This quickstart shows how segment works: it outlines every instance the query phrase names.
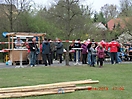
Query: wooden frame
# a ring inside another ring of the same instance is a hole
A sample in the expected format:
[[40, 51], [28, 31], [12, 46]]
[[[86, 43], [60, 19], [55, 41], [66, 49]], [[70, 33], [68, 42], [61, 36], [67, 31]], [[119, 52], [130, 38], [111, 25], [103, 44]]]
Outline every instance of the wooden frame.
[[[11, 45], [12, 45], [12, 49], [14, 49], [14, 43], [13, 45], [14, 41], [13, 37], [20, 36], [37, 36], [38, 38], [38, 43], [40, 47], [40, 37], [41, 37], [43, 41], [45, 35], [47, 34], [45, 33], [32, 33], [18, 32], [12, 32], [7, 34], [8, 38], [8, 43], [9, 41], [8, 45], [8, 49], [11, 49]], [[11, 44], [10, 41], [10, 37], [12, 37]]]
[[[23, 49], [20, 50], [19, 48], [19, 50], [15, 49], [14, 48], [14, 37], [17, 37], [26, 36], [24, 37], [28, 36], [26, 37], [30, 36], [34, 37], [38, 37], [38, 47], [40, 48], [41, 41], [40, 43], [41, 39], [43, 40], [45, 35], [47, 34], [45, 33], [32, 33], [18, 32], [12, 32], [7, 34], [8, 40], [9, 44], [8, 42], [9, 57], [13, 64], [15, 65], [15, 63], [17, 60], [18, 62], [20, 57], [18, 53], [22, 53], [23, 56], [22, 61], [28, 60], [27, 59], [27, 54], [28, 56], [27, 50]], [[40, 60], [42, 60], [41, 53], [40, 54], [38, 58]], [[11, 41], [10, 39], [11, 36]]]

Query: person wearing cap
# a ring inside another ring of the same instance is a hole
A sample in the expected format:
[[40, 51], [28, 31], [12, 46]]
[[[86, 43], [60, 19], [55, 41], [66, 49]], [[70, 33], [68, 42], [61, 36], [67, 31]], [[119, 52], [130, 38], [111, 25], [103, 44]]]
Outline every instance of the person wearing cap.
[[17, 39], [15, 41], [15, 48], [18, 49], [23, 46], [23, 42], [24, 43], [20, 38], [21, 37], [17, 37]]

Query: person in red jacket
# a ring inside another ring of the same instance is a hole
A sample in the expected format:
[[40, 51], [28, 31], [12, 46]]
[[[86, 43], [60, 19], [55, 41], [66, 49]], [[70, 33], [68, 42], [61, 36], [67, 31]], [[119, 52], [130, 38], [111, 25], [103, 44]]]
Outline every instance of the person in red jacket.
[[104, 48], [106, 48], [106, 43], [104, 39], [103, 38], [100, 42], [100, 45]]
[[108, 48], [110, 48], [110, 52], [111, 60], [111, 64], [114, 64], [114, 60], [116, 64], [117, 63], [118, 63], [117, 57], [118, 47], [120, 46], [118, 42], [116, 42], [113, 38], [112, 41], [108, 44]]

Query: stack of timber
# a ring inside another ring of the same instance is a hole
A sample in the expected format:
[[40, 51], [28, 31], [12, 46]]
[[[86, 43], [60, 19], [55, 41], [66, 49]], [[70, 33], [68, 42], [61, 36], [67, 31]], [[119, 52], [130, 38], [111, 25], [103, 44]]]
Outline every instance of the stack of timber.
[[21, 97], [34, 96], [43, 95], [56, 94], [60, 94], [69, 93], [81, 90], [88, 90], [88, 88], [92, 88], [92, 86], [76, 86], [80, 84], [82, 85], [83, 84], [96, 84], [100, 82], [98, 80], [94, 81], [93, 81], [90, 79], [87, 80], [75, 81], [68, 82], [64, 82], [49, 84], [40, 85], [30, 86], [13, 87], [7, 88], [0, 88], [0, 98], [10, 98]]

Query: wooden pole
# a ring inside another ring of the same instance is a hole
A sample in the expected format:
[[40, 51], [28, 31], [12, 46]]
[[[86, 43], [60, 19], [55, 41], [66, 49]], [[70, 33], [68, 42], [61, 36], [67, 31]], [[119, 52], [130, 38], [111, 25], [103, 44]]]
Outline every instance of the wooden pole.
[[33, 92], [29, 92], [21, 93], [23, 92], [15, 93], [8, 93], [0, 94], [0, 98], [11, 98], [20, 97], [33, 96], [46, 95], [55, 94], [59, 94], [70, 93], [76, 91], [74, 90], [65, 90], [65, 92], [63, 93], [64, 92], [52, 91], [41, 91]]
[[36, 86], [31, 86], [19, 87], [5, 88], [0, 88], [0, 93], [5, 93], [18, 92], [24, 92], [31, 91], [44, 90], [51, 89], [60, 88], [71, 87], [75, 87], [75, 85], [69, 85], [71, 84], [67, 85], [69, 84], [64, 84], [62, 85], [54, 85], [48, 86], [50, 85], [45, 85], [41, 86], [43, 85], [39, 86], [40, 85]]
[[38, 37], [38, 46], [40, 49], [40, 37]]
[[93, 87], [91, 86], [78, 86], [77, 88], [76, 84], [95, 84], [99, 82], [98, 80], [94, 81], [93, 81], [90, 79], [86, 80], [74, 81], [68, 82], [64, 82], [49, 84], [42, 85], [30, 86], [17, 87], [5, 88], [0, 88], [0, 98], [8, 98], [21, 97], [32, 96], [41, 95], [54, 94], [58, 94], [63, 93], [72, 92], [80, 90], [88, 90], [88, 89]]
[[10, 36], [8, 36], [8, 49], [10, 49]]
[[13, 41], [14, 43], [13, 35], [12, 36], [12, 49], [14, 49], [14, 44]]
[[73, 87], [59, 88], [46, 90], [42, 90], [27, 92], [21, 92], [7, 93], [0, 93], [0, 98], [12, 98], [19, 97], [34, 96], [43, 95], [58, 94], [62, 94], [76, 91], [81, 90], [88, 90], [88, 88], [93, 88], [90, 86], [84, 86], [80, 87]]

